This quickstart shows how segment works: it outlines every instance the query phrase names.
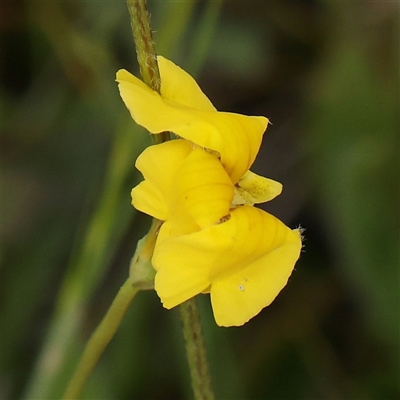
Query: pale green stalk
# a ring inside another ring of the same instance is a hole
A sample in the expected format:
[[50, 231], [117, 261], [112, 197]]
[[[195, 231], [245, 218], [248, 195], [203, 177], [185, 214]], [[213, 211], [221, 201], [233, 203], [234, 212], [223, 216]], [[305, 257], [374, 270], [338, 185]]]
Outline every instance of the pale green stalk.
[[125, 196], [122, 191], [125, 183], [125, 179], [132, 169], [132, 160], [136, 159], [144, 144], [133, 139], [131, 121], [127, 116], [120, 124], [116, 133], [112, 151], [109, 160], [103, 190], [97, 207], [94, 211], [85, 234], [78, 245], [78, 249], [72, 256], [55, 305], [55, 311], [46, 335], [44, 343], [23, 398], [28, 400], [52, 398], [58, 390], [59, 381], [76, 339], [84, 314], [86, 303], [103, 276], [107, 265], [116, 245], [128, 226], [130, 221], [129, 216], [120, 214], [121, 201]]
[[154, 270], [151, 264], [151, 260], [156, 242], [157, 235], [160, 225], [159, 221], [154, 220], [148, 233], [145, 237], [139, 241], [134, 255], [131, 262], [129, 277], [119, 291], [107, 313], [91, 337], [85, 348], [84, 352], [63, 396], [63, 400], [74, 399], [78, 399], [90, 375], [108, 344], [115, 334], [130, 304], [137, 293], [141, 290], [153, 289], [154, 275]]
[[78, 399], [82, 391], [87, 380], [98, 361], [105, 348], [113, 337], [119, 326], [131, 302], [140, 289], [133, 286], [129, 277], [120, 289], [109, 310], [87, 344], [81, 359], [65, 392], [63, 398], [65, 400]]

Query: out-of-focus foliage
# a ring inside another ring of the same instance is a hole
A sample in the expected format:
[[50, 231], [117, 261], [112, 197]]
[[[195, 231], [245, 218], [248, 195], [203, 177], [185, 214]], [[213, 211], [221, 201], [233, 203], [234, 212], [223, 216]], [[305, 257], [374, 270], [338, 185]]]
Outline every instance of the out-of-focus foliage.
[[[267, 116], [272, 122], [253, 170], [284, 183], [284, 193], [266, 207], [293, 228], [300, 224], [306, 228], [305, 250], [288, 285], [272, 305], [242, 328], [221, 329], [215, 326], [207, 296], [200, 298], [215, 389], [218, 399], [399, 399], [399, 73], [399, 10], [397, 2], [244, 1], [219, 2], [149, 2], [158, 51], [198, 76], [199, 83], [218, 109]], [[124, 279], [138, 238], [145, 234], [150, 221], [130, 207], [130, 189], [141, 179], [133, 166], [138, 153], [151, 142], [145, 132], [135, 126], [118, 95], [114, 74], [120, 67], [138, 73], [128, 14], [125, 2], [3, 2], [0, 9], [1, 47], [2, 263], [1, 278], [1, 398], [58, 398], [87, 339], [104, 314]], [[135, 299], [117, 335], [107, 349], [85, 391], [84, 398], [109, 399], [178, 399], [192, 396], [177, 312], [163, 310], [154, 292], [144, 292]]]

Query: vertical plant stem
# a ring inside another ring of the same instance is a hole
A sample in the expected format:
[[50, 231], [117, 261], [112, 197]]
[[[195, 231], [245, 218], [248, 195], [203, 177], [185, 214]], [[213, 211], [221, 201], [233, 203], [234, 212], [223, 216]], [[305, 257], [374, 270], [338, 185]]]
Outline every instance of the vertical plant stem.
[[203, 335], [199, 309], [196, 298], [192, 298], [180, 305], [180, 312], [187, 354], [190, 370], [193, 391], [195, 400], [213, 400], [214, 396], [211, 385], [211, 380]]
[[[159, 93], [161, 90], [161, 81], [154, 41], [150, 25], [150, 20], [148, 10], [147, 12], [146, 0], [127, 0], [127, 4], [131, 19], [131, 24], [137, 55], [141, 75], [144, 81], [150, 88]], [[155, 144], [164, 142], [170, 139], [170, 136], [168, 132], [164, 132], [157, 134], [151, 136]]]
[[140, 289], [133, 286], [131, 280], [128, 278], [122, 287], [121, 287], [110, 308], [100, 324], [92, 335], [86, 347], [79, 363], [72, 377], [64, 394], [63, 399], [78, 399], [82, 391], [87, 380], [107, 345], [113, 337], [119, 326], [131, 302]]
[[150, 25], [149, 16], [145, 0], [127, 0], [127, 4], [131, 19], [131, 24], [137, 55], [141, 75], [145, 83], [152, 89], [160, 94], [161, 82], [160, 75], [158, 67], [155, 46]]
[[[211, 383], [205, 346], [203, 337], [199, 311], [196, 299], [191, 299], [181, 305], [180, 309], [187, 354], [194, 393], [196, 400], [214, 400], [214, 395], [211, 388]], [[127, 0], [128, 9], [131, 17], [131, 22], [132, 30], [136, 47], [138, 61], [143, 80], [150, 88], [159, 93], [161, 92], [161, 82], [154, 42], [150, 26], [149, 15], [146, 6], [146, 0]], [[169, 132], [164, 132], [160, 134], [152, 135], [154, 143], [161, 143], [170, 139]]]

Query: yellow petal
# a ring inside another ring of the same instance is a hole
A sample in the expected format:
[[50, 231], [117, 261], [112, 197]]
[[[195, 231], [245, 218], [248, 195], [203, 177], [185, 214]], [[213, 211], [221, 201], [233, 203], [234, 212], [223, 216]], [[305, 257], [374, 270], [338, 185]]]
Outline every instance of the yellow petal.
[[223, 217], [228, 214], [233, 195], [233, 185], [229, 177], [216, 156], [196, 147], [186, 140], [175, 140], [147, 148], [139, 157], [136, 163], [137, 168], [142, 172], [145, 180], [132, 190], [132, 204], [139, 210], [162, 220], [168, 220], [170, 226], [169, 235], [180, 235], [190, 233], [217, 223]]
[[136, 209], [153, 217], [162, 221], [164, 221], [167, 219], [168, 211], [168, 207], [166, 201], [158, 187], [151, 182], [145, 181], [141, 181], [131, 192], [132, 204]]
[[152, 262], [154, 267], [157, 272], [155, 279], [155, 289], [165, 308], [171, 309], [207, 289], [211, 285], [210, 274], [210, 270], [214, 266], [214, 262], [219, 256], [220, 252], [219, 246], [226, 248], [229, 243], [222, 244], [222, 240], [215, 225], [212, 227], [192, 234], [170, 238], [163, 240], [157, 240], [156, 247], [153, 256]]
[[176, 173], [181, 167], [182, 161], [193, 151], [193, 145], [187, 141], [183, 140], [173, 140], [164, 143], [150, 146], [145, 149], [138, 157], [135, 164], [136, 168], [140, 171], [147, 180], [157, 183], [165, 196], [170, 195], [170, 189], [176, 178]]
[[240, 179], [253, 163], [260, 147], [262, 138], [268, 124], [268, 120], [263, 117], [251, 117], [238, 114], [221, 112], [186, 112], [185, 118], [186, 122], [185, 126], [175, 127], [172, 130], [182, 137], [195, 143], [202, 147], [213, 150], [219, 153], [221, 157], [221, 161], [234, 184]]
[[235, 186], [235, 193], [232, 205], [249, 205], [261, 203], [269, 201], [278, 196], [282, 191], [282, 184], [278, 182], [253, 173], [249, 169], [245, 174], [237, 183]]
[[233, 196], [233, 185], [229, 177], [216, 156], [205, 151], [199, 148], [194, 148], [188, 156], [183, 161], [181, 166], [177, 172], [172, 187], [170, 199], [169, 220], [173, 223], [179, 224], [184, 215], [190, 215], [196, 223], [202, 229], [208, 227], [217, 223], [220, 219], [228, 214]]
[[[235, 209], [232, 213], [232, 218], [226, 224], [232, 221], [230, 229], [232, 234], [236, 237], [236, 248], [241, 248], [242, 255], [235, 268], [223, 271], [212, 280], [211, 293], [211, 300], [215, 319], [219, 326], [240, 326], [256, 315], [265, 307], [271, 303], [286, 284], [300, 255], [302, 245], [299, 231], [290, 229], [272, 215], [255, 208], [245, 206]], [[231, 252], [233, 257], [238, 257], [235, 252]]]
[[151, 146], [145, 149], [140, 155], [136, 161], [136, 166], [146, 179], [133, 189], [131, 193], [132, 197], [132, 203], [135, 208], [156, 218], [162, 220], [167, 219], [171, 186], [176, 178], [176, 174], [182, 163], [182, 161], [192, 150], [192, 146], [187, 141], [179, 140]]
[[216, 322], [219, 326], [241, 326], [259, 313], [264, 308], [272, 303], [272, 302], [287, 283], [288, 279], [293, 271], [294, 265], [299, 256], [301, 246], [298, 231], [293, 230], [291, 236], [279, 248], [272, 252], [265, 255], [252, 263], [246, 268], [239, 272], [223, 279], [215, 281], [211, 287], [211, 299], [214, 315]]
[[[233, 210], [228, 221], [193, 234], [173, 238], [157, 243], [153, 258], [153, 264], [157, 271], [155, 288], [165, 307], [172, 308], [196, 294], [194, 289], [204, 291], [211, 285], [211, 299], [217, 324], [224, 326], [241, 325], [260, 312], [262, 308], [270, 304], [286, 283], [300, 254], [301, 240], [299, 233], [291, 230], [275, 217], [256, 208], [244, 206]], [[179, 281], [179, 285], [170, 288], [170, 274], [174, 274], [174, 279]]]
[[[264, 117], [255, 117], [215, 111], [210, 109], [200, 97], [197, 85], [189, 85], [188, 88], [183, 87], [186, 79], [182, 82], [167, 68], [163, 76], [163, 84], [168, 97], [164, 98], [150, 89], [141, 81], [124, 70], [118, 71], [117, 76], [121, 96], [135, 121], [154, 134], [166, 131], [170, 131], [202, 147], [216, 151], [220, 154], [221, 160], [233, 183], [237, 182], [244, 174], [253, 162], [259, 149], [263, 134], [269, 121]], [[171, 88], [172, 84], [181, 86], [177, 86], [175, 92]], [[168, 82], [171, 76], [172, 83]]]
[[171, 260], [170, 268], [157, 269], [155, 266], [156, 274], [154, 284], [157, 292], [165, 308], [170, 309], [178, 305], [204, 291], [209, 285], [206, 274], [200, 269], [193, 269], [189, 267], [190, 263], [190, 259], [188, 258], [186, 263], [184, 266]]
[[161, 79], [161, 94], [163, 98], [171, 100], [188, 107], [195, 109], [206, 111], [217, 111], [210, 101], [202, 91], [195, 80], [185, 71], [171, 61], [161, 56], [157, 56]]

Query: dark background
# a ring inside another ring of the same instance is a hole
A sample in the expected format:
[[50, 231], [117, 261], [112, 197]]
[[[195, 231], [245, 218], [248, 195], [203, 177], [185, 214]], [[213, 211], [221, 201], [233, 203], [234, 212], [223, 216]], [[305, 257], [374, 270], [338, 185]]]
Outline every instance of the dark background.
[[[292, 227], [305, 227], [305, 248], [289, 283], [274, 303], [241, 328], [217, 328], [212, 317], [208, 296], [200, 297], [216, 399], [400, 399], [399, 347], [399, 2], [374, 1], [241, 1], [153, 1], [149, 2], [157, 50], [194, 75], [204, 91], [219, 110], [266, 116], [272, 120], [253, 170], [283, 183], [283, 195], [263, 207]], [[150, 141], [146, 132], [134, 124], [118, 94], [114, 73], [122, 67], [138, 74], [128, 14], [125, 1], [2, 1], [0, 12], [1, 46], [1, 251], [1, 399], [52, 399], [60, 396], [89, 335], [101, 319], [126, 276], [137, 240], [145, 234], [151, 221], [130, 207], [130, 189], [141, 179], [133, 164], [137, 156]], [[117, 335], [104, 354], [83, 395], [87, 399], [190, 399], [191, 391], [177, 310], [165, 311], [154, 292], [143, 292], [134, 300]]]

